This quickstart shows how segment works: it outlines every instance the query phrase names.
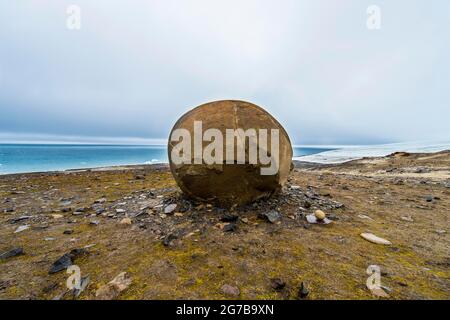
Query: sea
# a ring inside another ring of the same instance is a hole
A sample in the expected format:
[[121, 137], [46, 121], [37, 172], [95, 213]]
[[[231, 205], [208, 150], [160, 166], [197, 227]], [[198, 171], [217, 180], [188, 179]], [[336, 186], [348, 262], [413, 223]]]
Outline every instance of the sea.
[[[168, 163], [167, 148], [163, 145], [97, 145], [89, 144], [85, 145], [75, 144], [0, 144], [0, 174], [57, 171], [113, 166], [164, 163]], [[332, 163], [343, 162], [367, 156], [382, 156], [397, 151], [422, 152], [432, 152], [450, 149], [450, 143], [439, 144], [403, 144], [369, 146], [293, 146], [293, 159], [303, 161], [325, 163]]]

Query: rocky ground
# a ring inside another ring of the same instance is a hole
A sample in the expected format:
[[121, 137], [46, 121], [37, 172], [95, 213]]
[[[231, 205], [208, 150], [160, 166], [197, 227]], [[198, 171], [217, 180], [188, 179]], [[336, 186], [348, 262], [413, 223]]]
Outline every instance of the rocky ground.
[[[277, 197], [248, 206], [226, 210], [208, 204], [192, 202], [182, 196], [166, 166], [140, 166], [53, 173], [24, 174], [0, 176], [0, 299], [303, 299], [377, 299], [383, 296], [388, 299], [450, 299], [449, 221], [450, 205], [450, 151], [435, 154], [395, 154], [387, 157], [364, 159], [339, 165], [316, 165], [297, 163], [288, 183]], [[381, 294], [366, 287], [367, 269], [372, 264], [381, 268]], [[68, 290], [66, 267], [77, 264], [83, 277], [81, 290]], [[310, 223], [312, 214], [320, 208], [330, 223]], [[361, 233], [370, 233], [386, 240], [392, 244], [376, 244], [361, 237]]]

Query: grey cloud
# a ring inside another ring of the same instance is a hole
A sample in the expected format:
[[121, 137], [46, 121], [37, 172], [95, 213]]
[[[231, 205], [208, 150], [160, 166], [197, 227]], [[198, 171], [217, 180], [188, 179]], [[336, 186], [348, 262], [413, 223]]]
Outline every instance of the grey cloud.
[[[88, 136], [122, 140], [127, 137], [142, 139], [165, 138], [178, 117], [190, 108], [208, 101], [228, 98], [248, 100], [261, 105], [277, 117], [286, 128], [294, 142], [300, 144], [354, 144], [449, 138], [450, 132], [448, 125], [450, 94], [446, 88], [450, 80], [449, 47], [448, 37], [450, 4], [444, 1], [432, 4], [422, 1], [376, 1], [382, 11], [382, 30], [370, 32], [366, 27], [366, 9], [372, 2], [359, 0], [337, 1], [255, 1], [137, 1], [100, 0], [42, 1], [25, 0], [0, 2], [0, 132], [43, 136]], [[66, 9], [69, 4], [78, 4], [82, 11], [82, 27], [79, 32], [66, 29]]]

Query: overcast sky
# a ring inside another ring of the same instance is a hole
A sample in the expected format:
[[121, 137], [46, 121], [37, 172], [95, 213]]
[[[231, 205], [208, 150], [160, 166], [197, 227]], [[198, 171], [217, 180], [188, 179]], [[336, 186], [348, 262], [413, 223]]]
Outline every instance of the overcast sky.
[[[151, 139], [166, 139], [175, 121], [190, 108], [212, 100], [227, 99], [242, 99], [258, 104], [273, 114], [285, 126], [294, 144], [361, 144], [419, 140], [450, 140], [450, 1], [380, 0], [312, 0], [308, 1], [292, 0], [226, 0], [178, 1], [104, 0], [28, 0], [14, 1], [0, 0], [0, 141], [31, 140], [136, 142]], [[369, 30], [366, 24], [368, 5], [377, 4], [381, 10], [381, 30]], [[81, 9], [81, 30], [67, 29], [67, 6], [76, 3]]]

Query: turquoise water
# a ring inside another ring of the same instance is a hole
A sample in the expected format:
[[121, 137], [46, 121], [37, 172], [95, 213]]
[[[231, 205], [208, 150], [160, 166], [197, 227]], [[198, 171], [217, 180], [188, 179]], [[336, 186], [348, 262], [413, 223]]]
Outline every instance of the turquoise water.
[[313, 147], [293, 147], [293, 157], [302, 157], [304, 156], [316, 154], [328, 151], [335, 150], [335, 148], [331, 148]]
[[[167, 162], [167, 151], [166, 146], [153, 145], [149, 146], [109, 145], [47, 145], [43, 144], [39, 145], [35, 144], [0, 144], [0, 174], [49, 171], [88, 168], [107, 166], [122, 165], [145, 164]], [[294, 150], [294, 157], [310, 155], [333, 149], [317, 148], [310, 148], [296, 147]]]

